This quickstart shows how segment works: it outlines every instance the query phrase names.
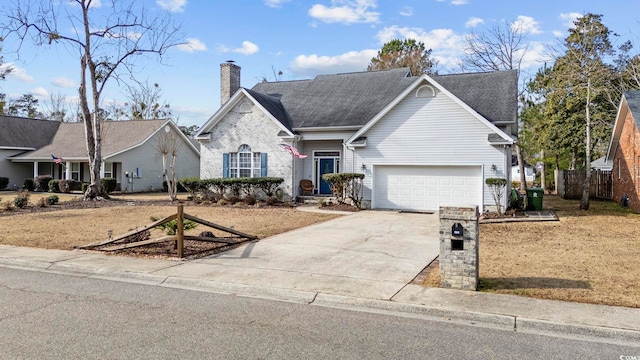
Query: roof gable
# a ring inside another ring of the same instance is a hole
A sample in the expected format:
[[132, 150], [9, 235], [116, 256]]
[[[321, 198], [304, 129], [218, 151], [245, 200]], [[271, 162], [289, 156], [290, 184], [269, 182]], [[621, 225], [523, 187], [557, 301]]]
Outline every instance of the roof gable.
[[629, 91], [623, 93], [619, 104], [615, 122], [613, 129], [607, 154], [605, 158], [605, 162], [612, 161], [618, 146], [627, 114], [630, 112], [634, 120], [635, 125], [638, 130], [640, 130], [640, 91]]
[[[477, 119], [491, 129], [496, 136], [490, 136], [487, 140], [494, 144], [513, 144], [514, 140], [508, 135], [498, 128], [491, 122], [473, 109], [466, 103], [449, 91], [431, 77], [425, 74], [416, 79], [413, 84], [406, 89], [365, 125], [350, 138], [346, 143], [349, 145], [356, 139], [360, 138], [390, 111], [404, 99], [412, 93], [419, 87], [426, 84], [434, 86], [444, 95], [449, 97], [461, 107], [467, 111]], [[496, 141], [501, 138], [502, 142]], [[512, 94], [515, 97], [517, 93]]]
[[294, 136], [293, 131], [290, 125], [291, 121], [285, 108], [278, 98], [243, 88], [240, 88], [221, 108], [217, 110], [198, 131], [194, 137], [202, 139], [205, 134], [209, 133], [214, 126], [218, 123], [242, 100], [246, 98], [253, 102], [268, 117], [277, 124], [286, 135], [290, 136]]
[[[157, 132], [165, 126], [171, 126], [174, 131], [178, 131], [192, 149], [198, 154], [196, 149], [170, 120], [128, 120], [126, 121], [110, 121], [102, 123], [102, 150], [103, 158], [107, 158], [139, 146], [145, 143]], [[79, 160], [87, 158], [87, 154], [83, 123], [61, 123], [58, 130], [50, 143], [33, 151], [14, 157], [15, 158], [30, 159], [50, 158], [51, 153], [69, 160]]]
[[56, 121], [31, 119], [27, 118], [7, 116], [0, 116], [0, 148], [12, 148], [35, 149], [46, 145], [51, 142], [61, 123]]

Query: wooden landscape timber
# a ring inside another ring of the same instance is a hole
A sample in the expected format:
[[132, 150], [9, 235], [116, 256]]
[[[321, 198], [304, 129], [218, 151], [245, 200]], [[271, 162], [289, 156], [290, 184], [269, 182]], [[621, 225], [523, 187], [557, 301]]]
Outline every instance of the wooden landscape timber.
[[[184, 240], [191, 240], [207, 242], [222, 243], [230, 245], [235, 245], [252, 240], [257, 240], [259, 237], [248, 234], [184, 213], [184, 204], [178, 205], [177, 213], [158, 220], [141, 228], [132, 230], [124, 234], [102, 241], [77, 247], [80, 249], [90, 249], [110, 252], [112, 251], [123, 250], [162, 242], [173, 241], [176, 243], [177, 256], [182, 259], [184, 252]], [[184, 235], [184, 220], [187, 219], [202, 225], [224, 232], [235, 235], [231, 237], [208, 237], [188, 235]], [[121, 243], [159, 226], [173, 220], [177, 220], [177, 227], [176, 234], [153, 239], [147, 239], [130, 242]]]

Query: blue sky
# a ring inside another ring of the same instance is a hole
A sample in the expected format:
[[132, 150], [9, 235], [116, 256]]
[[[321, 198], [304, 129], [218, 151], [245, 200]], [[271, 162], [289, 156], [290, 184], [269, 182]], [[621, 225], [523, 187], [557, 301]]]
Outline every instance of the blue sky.
[[[228, 1], [206, 0], [143, 0], [149, 12], [169, 11], [182, 28], [185, 44], [171, 49], [160, 62], [153, 58], [140, 58], [137, 64], [135, 76], [138, 80], [160, 84], [164, 99], [178, 116], [179, 125], [201, 125], [219, 108], [219, 63], [233, 59], [242, 69], [242, 86], [250, 88], [264, 77], [273, 81], [274, 71], [283, 71], [282, 80], [310, 78], [318, 74], [363, 71], [384, 43], [395, 38], [414, 38], [425, 43], [439, 63], [439, 73], [459, 72], [456, 62], [461, 58], [463, 38], [471, 32], [479, 33], [504, 22], [517, 22], [526, 32], [529, 45], [523, 75], [532, 74], [548, 59], [547, 48], [566, 36], [568, 28], [576, 17], [587, 12], [602, 14], [604, 24], [620, 36], [614, 39], [617, 45], [628, 39], [633, 41], [640, 50], [640, 15], [628, 1], [575, 0], [377, 0], [240, 0]], [[14, 99], [29, 92], [46, 104], [51, 94], [64, 94], [71, 103], [76, 98], [79, 79], [78, 58], [61, 44], [37, 48], [25, 41], [19, 54], [16, 39], [8, 38], [2, 43], [5, 66], [12, 66], [15, 71], [0, 86], [0, 91]], [[103, 102], [122, 102], [125, 96], [125, 87], [114, 82], [103, 94]], [[94, 0], [97, 4], [92, 11], [99, 12], [108, 10], [108, 0]], [[8, 6], [12, 2], [4, 1], [2, 7]]]

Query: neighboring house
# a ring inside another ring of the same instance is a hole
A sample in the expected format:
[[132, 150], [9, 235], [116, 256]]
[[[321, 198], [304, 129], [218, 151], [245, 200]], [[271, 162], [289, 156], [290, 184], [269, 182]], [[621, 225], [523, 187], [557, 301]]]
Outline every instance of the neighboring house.
[[[520, 174], [520, 169], [517, 157], [516, 155], [512, 155], [511, 170], [511, 176], [512, 182], [517, 182], [519, 183], [521, 179]], [[525, 162], [524, 168], [525, 172], [525, 178], [526, 182], [534, 182], [536, 178], [536, 175], [533, 167]]]
[[32, 164], [26, 163], [12, 163], [10, 159], [13, 156], [19, 155], [26, 152], [35, 150], [50, 143], [57, 131], [61, 123], [56, 121], [38, 120], [8, 116], [0, 116], [0, 177], [5, 177], [9, 178], [9, 188], [11, 189], [15, 183], [16, 188], [22, 188], [25, 178], [33, 178], [33, 168]]
[[612, 166], [611, 163], [606, 161], [606, 155], [602, 157], [597, 159], [591, 162], [591, 169], [600, 170], [612, 170]]
[[[323, 173], [352, 172], [365, 173], [363, 205], [376, 208], [435, 211], [442, 205], [477, 205], [482, 210], [495, 204], [484, 179], [491, 177], [510, 178], [512, 135], [517, 133], [517, 71], [412, 77], [408, 69], [324, 75], [308, 80], [259, 83], [251, 89], [240, 88], [240, 66], [225, 62], [221, 66], [221, 108], [201, 127], [195, 137], [201, 142], [201, 178], [256, 176], [284, 177], [283, 189], [290, 197], [300, 195], [299, 182], [304, 179], [312, 180], [315, 195], [331, 194], [330, 187], [322, 179]], [[292, 146], [309, 157], [296, 159], [281, 144]]]
[[[112, 177], [116, 179], [120, 189], [124, 191], [138, 191], [157, 190], [162, 188], [163, 178], [162, 156], [159, 147], [164, 141], [169, 142], [177, 141], [179, 148], [175, 170], [178, 178], [195, 176], [199, 175], [199, 150], [177, 127], [171, 120], [138, 120], [136, 121], [122, 121], [104, 122], [102, 126], [102, 154], [103, 162], [101, 170], [101, 178]], [[84, 182], [90, 181], [90, 176], [83, 123], [62, 123], [50, 121], [26, 119], [8, 120], [0, 118], [0, 124], [4, 124], [2, 136], [7, 137], [16, 136], [23, 137], [38, 136], [37, 131], [24, 133], [25, 127], [36, 127], [47, 128], [41, 124], [48, 124], [51, 128], [48, 140], [13, 153], [2, 159], [3, 165], [12, 176], [11, 181], [21, 186], [26, 178], [33, 178], [39, 175], [50, 175], [55, 179], [72, 179]], [[53, 162], [52, 154], [62, 159], [60, 165]]]
[[605, 161], [612, 166], [613, 199], [622, 202], [624, 197], [629, 207], [640, 212], [640, 130], [640, 91], [630, 91], [623, 94], [619, 105], [611, 139]]

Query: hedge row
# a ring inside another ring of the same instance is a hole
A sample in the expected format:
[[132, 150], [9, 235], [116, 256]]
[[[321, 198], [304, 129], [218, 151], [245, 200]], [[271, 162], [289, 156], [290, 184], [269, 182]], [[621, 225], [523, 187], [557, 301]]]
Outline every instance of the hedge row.
[[258, 190], [262, 190], [266, 196], [271, 197], [275, 195], [280, 185], [284, 182], [284, 178], [272, 177], [238, 178], [225, 178], [201, 179], [193, 177], [179, 179], [179, 183], [193, 196], [198, 192], [204, 190], [210, 190], [221, 195], [228, 193], [238, 196], [242, 194], [250, 195], [255, 193]]

